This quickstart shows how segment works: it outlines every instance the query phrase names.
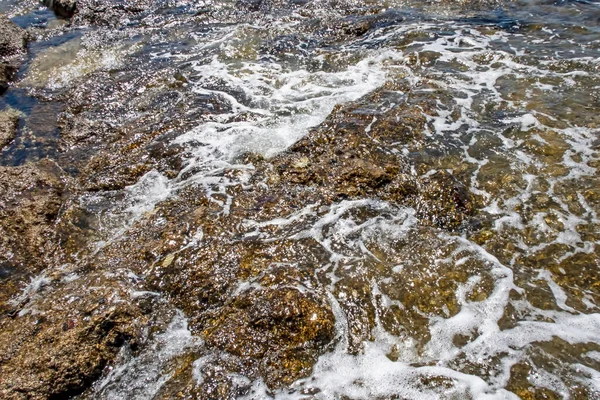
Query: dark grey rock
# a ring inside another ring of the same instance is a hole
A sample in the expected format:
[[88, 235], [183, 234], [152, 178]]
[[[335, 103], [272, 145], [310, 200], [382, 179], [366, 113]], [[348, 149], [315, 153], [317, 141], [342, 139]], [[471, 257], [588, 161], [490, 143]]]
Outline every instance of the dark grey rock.
[[8, 84], [12, 79], [14, 75], [14, 69], [10, 64], [6, 63], [0, 61], [0, 94], [2, 94], [8, 88]]
[[0, 59], [6, 59], [24, 52], [27, 42], [27, 36], [26, 31], [16, 25], [6, 16], [0, 14]]
[[9, 18], [4, 15], [0, 14], [0, 94], [4, 92], [8, 87], [8, 83], [13, 79], [19, 64], [18, 56], [24, 54], [27, 43], [27, 35], [26, 31], [14, 24]]
[[58, 15], [65, 18], [69, 18], [73, 16], [77, 9], [77, 0], [44, 0], [43, 2], [46, 6], [54, 11]]

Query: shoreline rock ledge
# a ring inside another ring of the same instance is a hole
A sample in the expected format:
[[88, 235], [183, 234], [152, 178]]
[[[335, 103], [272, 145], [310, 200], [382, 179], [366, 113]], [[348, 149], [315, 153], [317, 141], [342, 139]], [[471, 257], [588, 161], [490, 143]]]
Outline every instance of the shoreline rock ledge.
[[21, 57], [25, 52], [28, 39], [26, 31], [15, 24], [5, 15], [0, 14], [0, 94], [4, 93], [8, 87], [8, 83], [13, 80], [17, 70], [21, 62]]

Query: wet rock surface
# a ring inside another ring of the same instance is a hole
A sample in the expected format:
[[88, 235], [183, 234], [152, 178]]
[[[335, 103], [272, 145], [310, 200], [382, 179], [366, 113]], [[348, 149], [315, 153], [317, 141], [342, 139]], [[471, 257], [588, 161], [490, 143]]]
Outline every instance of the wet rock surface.
[[76, 13], [73, 23], [78, 24], [93, 24], [103, 26], [120, 26], [128, 24], [130, 19], [134, 18], [143, 12], [159, 8], [160, 2], [149, 0], [127, 0], [123, 1], [117, 0], [98, 1], [94, 0], [77, 0], [75, 3]]
[[19, 306], [20, 313], [0, 319], [0, 342], [4, 350], [0, 360], [0, 368], [3, 377], [0, 383], [0, 394], [7, 399], [34, 399], [67, 398], [80, 394], [101, 376], [106, 366], [112, 361], [123, 346], [136, 347], [142, 341], [145, 319], [139, 307], [126, 301], [129, 297], [125, 283], [93, 273], [81, 278], [74, 274], [65, 276], [45, 277], [29, 295]]
[[243, 294], [221, 312], [219, 317], [205, 332], [206, 342], [239, 357], [260, 360], [259, 370], [267, 385], [274, 388], [282, 387], [290, 384], [297, 379], [308, 375], [322, 350], [334, 338], [334, 317], [325, 300], [318, 300], [296, 288], [273, 288]]
[[16, 25], [4, 14], [0, 14], [0, 94], [6, 90], [9, 82], [13, 79], [20, 63], [19, 59], [25, 51], [28, 37], [25, 31]]
[[[380, 90], [353, 104], [335, 109], [322, 125], [290, 148], [289, 152], [272, 160], [274, 167], [279, 173], [281, 181], [319, 188], [323, 197], [333, 200], [374, 197], [401, 205], [415, 206], [418, 216], [436, 226], [449, 229], [458, 229], [474, 211], [472, 196], [463, 185], [447, 172], [441, 171], [423, 178], [416, 177], [409, 159], [393, 150], [395, 146], [417, 142], [422, 138], [426, 123], [423, 108], [429, 106], [428, 102], [411, 101], [412, 94], [409, 87], [405, 86], [407, 100], [394, 98], [398, 91]], [[375, 108], [379, 102], [400, 102], [389, 111], [381, 112]], [[402, 87], [403, 83], [399, 82], [395, 88]]]
[[13, 77], [16, 69], [7, 63], [2, 62], [1, 64], [0, 62], [0, 92], [4, 92], [8, 87], [8, 83], [12, 80]]
[[[241, 2], [205, 6], [178, 1], [176, 6], [150, 1], [78, 1], [46, 1], [57, 14], [72, 19], [49, 49], [38, 51], [17, 85], [42, 101], [32, 110], [11, 98], [24, 112], [0, 114], [0, 147], [13, 139], [18, 117], [24, 122], [23, 134], [38, 135], [45, 114], [57, 119], [56, 159], [0, 168], [0, 343], [0, 397], [14, 399], [84, 398], [269, 398], [284, 394], [349, 398], [443, 397], [474, 398], [483, 393], [501, 396], [594, 398], [596, 392], [580, 376], [598, 371], [598, 337], [593, 334], [598, 308], [597, 157], [587, 129], [596, 122], [583, 105], [569, 98], [598, 84], [586, 65], [551, 67], [520, 47], [530, 34], [542, 59], [549, 33], [530, 24], [522, 28], [527, 35], [510, 36], [520, 25], [500, 12], [488, 12], [501, 3], [483, 1], [414, 3], [415, 11], [337, 2], [325, 7], [315, 2]], [[530, 71], [543, 70], [529, 81], [506, 71]], [[530, 378], [548, 373], [561, 387]], [[247, 24], [249, 13], [267, 28]], [[589, 46], [594, 34], [578, 32]], [[556, 83], [561, 91], [540, 90]], [[575, 120], [566, 109], [581, 111]]]
[[2, 14], [0, 17], [0, 57], [7, 58], [23, 53], [27, 42], [27, 36], [24, 30], [16, 25], [6, 16]]
[[12, 110], [8, 110], [0, 113], [0, 151], [11, 141], [15, 138], [18, 125], [18, 114]]
[[[372, 154], [368, 164], [356, 162], [351, 150], [372, 141], [364, 131], [366, 124], [343, 131], [328, 120], [311, 134], [293, 147], [290, 152], [268, 161], [256, 156], [246, 155], [256, 166], [253, 180], [270, 182], [267, 190], [245, 190], [238, 186], [229, 191], [234, 196], [229, 215], [217, 217], [218, 209], [199, 189], [191, 188], [182, 192], [179, 200], [167, 202], [158, 206], [155, 214], [133, 227], [130, 238], [105, 248], [99, 258], [101, 265], [113, 259], [131, 258], [129, 254], [138, 254], [138, 261], [129, 265], [138, 273], [146, 276], [151, 290], [162, 292], [189, 317], [191, 331], [202, 335], [207, 344], [223, 350], [244, 361], [242, 371], [251, 376], [261, 376], [269, 387], [278, 388], [309, 374], [316, 358], [334, 344], [334, 320], [328, 300], [322, 293], [329, 280], [318, 278], [317, 270], [331, 263], [326, 251], [314, 241], [286, 241], [270, 244], [257, 239], [243, 240], [251, 231], [251, 227], [243, 228], [243, 220], [268, 220], [294, 211], [316, 201], [326, 208], [335, 201], [367, 195], [394, 199], [400, 204], [410, 204], [419, 194], [418, 179], [410, 178], [406, 166], [402, 176], [398, 165], [407, 161], [395, 156]], [[362, 340], [367, 340], [374, 325], [374, 310], [364, 308], [373, 294], [369, 282], [349, 276], [336, 285], [338, 292], [361, 293], [340, 303], [352, 327], [348, 337], [354, 350], [359, 353]], [[405, 139], [407, 130], [419, 131], [419, 125], [404, 123], [401, 130]], [[321, 167], [333, 161], [338, 167], [325, 176]], [[239, 281], [255, 281], [259, 289], [239, 287]], [[324, 140], [329, 140], [330, 158], [323, 157], [318, 151], [325, 151]], [[433, 213], [424, 217], [423, 222], [438, 225]], [[185, 249], [185, 243], [192, 244], [200, 231], [202, 242]], [[438, 186], [438, 194], [455, 188], [452, 183], [448, 186]], [[353, 120], [339, 117], [341, 112], [332, 114], [331, 120]], [[240, 388], [234, 385], [228, 388], [230, 395]], [[447, 296], [456, 288], [451, 282]], [[387, 165], [389, 177], [382, 179]], [[424, 204], [431, 200], [419, 197]], [[171, 252], [183, 246], [182, 252]], [[389, 132], [390, 140], [398, 139]], [[444, 210], [444, 214], [450, 218], [452, 214]], [[149, 269], [146, 263], [154, 259]], [[313, 284], [306, 288], [307, 279]], [[430, 201], [435, 205], [439, 198]]]
[[[227, 106], [218, 96], [192, 94], [184, 83], [185, 78], [174, 70], [161, 71], [153, 76], [145, 77], [144, 82], [138, 82], [142, 66], [132, 71], [127, 71], [115, 79], [107, 78], [105, 74], [99, 74], [104, 84], [99, 88], [94, 77], [87, 82], [89, 91], [81, 92], [79, 88], [73, 90], [75, 95], [69, 100], [66, 112], [60, 117], [61, 135], [60, 145], [65, 152], [81, 150], [86, 152], [83, 157], [77, 154], [72, 166], [79, 169], [78, 179], [84, 189], [92, 191], [121, 189], [136, 182], [140, 177], [154, 168], [170, 178], [176, 177], [182, 167], [182, 148], [170, 142], [178, 135], [190, 129], [207, 116], [227, 112]], [[116, 121], [108, 119], [103, 106], [95, 102], [98, 96], [109, 96], [120, 101], [109, 114], [116, 117]], [[131, 92], [127, 87], [135, 82], [144, 88], [144, 93]], [[185, 108], [191, 108], [180, 118], [172, 118]], [[126, 112], [130, 118], [122, 120]]]
[[127, 0], [123, 1], [115, 0], [44, 0], [43, 4], [55, 12], [59, 16], [63, 18], [73, 18], [74, 24], [92, 24], [116, 26], [126, 22], [128, 18], [147, 10], [156, 6], [160, 2], [147, 0]]
[[63, 179], [64, 172], [54, 162], [47, 160], [38, 163], [19, 167], [0, 167], [0, 186], [2, 193], [0, 200], [0, 264], [2, 272], [0, 303], [0, 309], [3, 313], [10, 309], [7, 303], [9, 299], [20, 291], [29, 279], [46, 268], [55, 250], [53, 227], [65, 197], [66, 183]]
[[[107, 246], [92, 259], [93, 270], [106, 270], [120, 260], [127, 260], [128, 267], [137, 275], [144, 276], [148, 290], [162, 293], [188, 316], [192, 332], [203, 337], [208, 345], [222, 350], [241, 360], [243, 373], [262, 378], [270, 388], [279, 388], [309, 374], [318, 357], [335, 344], [335, 322], [329, 300], [323, 291], [330, 281], [316, 272], [330, 263], [328, 252], [315, 242], [290, 240], [272, 243], [251, 237], [252, 226], [243, 226], [246, 220], [264, 221], [291, 213], [317, 201], [325, 211], [336, 202], [361, 198], [367, 196], [389, 200], [398, 205], [414, 204], [417, 199], [435, 211], [423, 215], [423, 223], [446, 227], [438, 221], [440, 214], [462, 222], [467, 209], [453, 213], [434, 209], [440, 198], [421, 196], [420, 191], [435, 190], [438, 196], [448, 190], [447, 198], [455, 202], [455, 184], [450, 176], [435, 189], [428, 189], [430, 180], [421, 182], [410, 173], [409, 161], [403, 157], [384, 152], [381, 140], [414, 140], [423, 130], [424, 119], [405, 104], [389, 114], [378, 114], [381, 122], [366, 131], [372, 116], [358, 110], [383, 94], [377, 93], [337, 110], [320, 126], [285, 153], [271, 160], [250, 154], [243, 155], [244, 162], [253, 161], [255, 168], [251, 181], [269, 183], [265, 188], [244, 189], [243, 185], [232, 186], [226, 194], [233, 197], [229, 215], [221, 215], [219, 206], [198, 187], [190, 187], [182, 191], [176, 199], [159, 204], [153, 213], [139, 221], [124, 238]], [[375, 316], [373, 308], [364, 309], [373, 294], [369, 282], [351, 275], [336, 284], [337, 291], [351, 293], [340, 305], [347, 314], [351, 330], [349, 338], [353, 351], [359, 352], [362, 340], [369, 339]], [[74, 227], [83, 225], [72, 218], [78, 215], [77, 204], [66, 210], [58, 227], [63, 247], [83, 248], [76, 236], [86, 233]], [[394, 130], [386, 129], [386, 119], [397, 119], [400, 114], [406, 118]], [[93, 173], [104, 174], [96, 168], [82, 170], [78, 179], [85, 180]], [[123, 165], [125, 154], [114, 153], [114, 165]], [[295, 226], [295, 230], [308, 229], [312, 219]], [[113, 171], [104, 176], [124, 178], [120, 173]], [[248, 280], [252, 283], [246, 288], [238, 283]], [[234, 392], [239, 389], [234, 385], [228, 389]]]

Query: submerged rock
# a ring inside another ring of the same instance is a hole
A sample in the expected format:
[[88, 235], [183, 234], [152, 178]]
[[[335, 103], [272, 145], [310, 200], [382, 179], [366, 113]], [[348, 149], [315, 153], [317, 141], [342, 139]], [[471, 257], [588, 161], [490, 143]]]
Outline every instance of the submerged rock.
[[[144, 215], [123, 237], [111, 241], [97, 253], [90, 253], [90, 270], [109, 271], [117, 264], [123, 264], [139, 277], [143, 289], [161, 293], [186, 314], [191, 332], [203, 338], [207, 346], [237, 360], [234, 364], [225, 361], [220, 373], [205, 367], [206, 380], [195, 383], [189, 362], [185, 373], [175, 374], [165, 387], [176, 387], [205, 399], [201, 393], [219, 393], [220, 399], [242, 390], [227, 379], [227, 371], [262, 380], [272, 389], [279, 388], [309, 374], [318, 357], [336, 344], [335, 320], [329, 298], [324, 293], [331, 280], [320, 271], [331, 267], [331, 252], [313, 238], [264, 240], [261, 231], [247, 221], [259, 223], [294, 214], [308, 205], [315, 205], [317, 211], [281, 229], [282, 238], [311, 228], [316, 218], [324, 218], [330, 207], [343, 201], [368, 198], [383, 200], [394, 206], [414, 206], [423, 224], [457, 231], [475, 211], [458, 179], [446, 172], [421, 176], [414, 173], [410, 159], [393, 149], [395, 144], [419, 143], [427, 122], [421, 110], [427, 103], [410, 104], [384, 88], [356, 101], [336, 108], [328, 118], [288, 151], [269, 160], [250, 153], [240, 157], [240, 164], [254, 164], [250, 185], [234, 184], [219, 195], [208, 195], [202, 186], [189, 185], [180, 190], [177, 197], [158, 204], [152, 212]], [[174, 179], [182, 179], [183, 148], [168, 144], [170, 138], [194, 125], [206, 113], [225, 113], [229, 110], [218, 96], [196, 96], [169, 79], [141, 94], [122, 94], [137, 97], [130, 102], [144, 111], [164, 104], [162, 92], [190, 100], [196, 107], [189, 120], [171, 121], [166, 114], [143, 114], [115, 128], [103, 122], [101, 110], [85, 92], [71, 99], [72, 117], [63, 119], [63, 140], [65, 148], [96, 148], [96, 152], [80, 169], [78, 188], [90, 191], [116, 191], [155, 167]], [[393, 261], [358, 262], [345, 265], [339, 281], [333, 285], [341, 310], [347, 315], [349, 352], [360, 353], [363, 340], [369, 340], [376, 320], [375, 292], [370, 281], [390, 273]], [[72, 253], [84, 248], [90, 226], [76, 204], [67, 206], [58, 225], [62, 249]], [[421, 345], [429, 339], [427, 320], [417, 309], [400, 312], [388, 311], [386, 323], [397, 318], [408, 322], [402, 332], [415, 337]], [[431, 294], [437, 307], [422, 312], [441, 313], [445, 303], [452, 304], [453, 276], [449, 273], [441, 295]], [[383, 111], [374, 106], [380, 101], [394, 102], [396, 106]], [[367, 219], [377, 215], [365, 207], [356, 216]], [[230, 197], [229, 213], [223, 213], [224, 196]], [[240, 170], [225, 170], [222, 175], [234, 177]], [[114, 325], [116, 329], [128, 329], [128, 321]], [[376, 252], [378, 247], [368, 242], [369, 251]], [[385, 252], [379, 248], [380, 259], [385, 261]], [[165, 112], [177, 112], [170, 104]], [[73, 346], [87, 346], [85, 341]], [[343, 241], [334, 245], [344, 248]]]
[[55, 12], [56, 15], [65, 18], [70, 18], [75, 17], [76, 23], [86, 22], [101, 25], [118, 25], [122, 17], [131, 16], [155, 6], [157, 2], [146, 0], [104, 0], [100, 1], [96, 0], [43, 0], [43, 4]]
[[417, 212], [417, 216], [429, 221], [433, 224], [451, 230], [458, 230], [466, 222], [469, 215], [473, 215], [475, 211], [475, 207], [470, 193], [466, 187], [451, 174], [446, 171], [436, 171], [435, 173], [423, 178], [420, 183], [421, 190], [415, 202], [415, 208]]
[[[414, 207], [424, 222], [449, 230], [461, 230], [475, 211], [474, 202], [471, 195], [464, 185], [448, 172], [434, 172], [420, 176], [414, 173], [414, 166], [407, 157], [395, 149], [400, 145], [418, 143], [422, 137], [426, 124], [426, 118], [423, 111], [430, 108], [430, 98], [419, 99], [419, 94], [415, 95], [416, 100], [413, 104], [409, 100], [394, 99], [397, 93], [383, 88], [358, 101], [337, 107], [323, 124], [313, 130], [305, 137], [291, 147], [289, 151], [273, 159], [272, 163], [279, 173], [281, 181], [317, 188], [326, 199], [336, 199], [374, 197], [400, 204]], [[375, 103], [387, 101], [400, 103], [385, 112], [377, 110]], [[407, 90], [409, 99], [412, 95], [411, 90]]]
[[[487, 310], [506, 272], [500, 273], [494, 256], [507, 266], [511, 258], [538, 267], [543, 259], [522, 260], [504, 238], [493, 243], [498, 232], [480, 231], [481, 250], [470, 245], [463, 235], [482, 205], [469, 190], [470, 179], [486, 181], [478, 187], [500, 198], [503, 191], [520, 189], [511, 183], [513, 171], [484, 152], [495, 149], [480, 132], [477, 158], [490, 163], [477, 171], [458, 165], [465, 148], [454, 140], [461, 132], [452, 130], [445, 139], [432, 134], [436, 117], [456, 123], [461, 113], [452, 91], [423, 79], [418, 85], [398, 78], [360, 99], [335, 107], [328, 118], [287, 150], [270, 159], [250, 153], [212, 165], [198, 149], [210, 149], [210, 139], [200, 137], [186, 148], [175, 139], [205, 123], [217, 125], [213, 140], [222, 140], [232, 122], [243, 124], [261, 116], [237, 112], [230, 95], [246, 107], [250, 101], [243, 91], [187, 74], [192, 68], [180, 65], [155, 71], [140, 54], [123, 56], [127, 67], [92, 68], [58, 90], [68, 103], [60, 121], [60, 150], [76, 178], [65, 184], [61, 173], [38, 172], [41, 165], [0, 169], [0, 347], [7, 350], [0, 357], [0, 397], [41, 399], [73, 397], [102, 398], [104, 382], [128, 388], [131, 382], [109, 374], [113, 362], [139, 372], [137, 386], [153, 379], [155, 399], [190, 398], [209, 399], [251, 396], [252, 385], [261, 380], [273, 392], [309, 375], [318, 358], [335, 348], [360, 358], [379, 334], [394, 337], [386, 357], [416, 370], [422, 361], [436, 363], [439, 348], [428, 349], [442, 321], [462, 318], [466, 328], [447, 341], [458, 350], [477, 340], [481, 332], [469, 325], [478, 309]], [[160, 329], [152, 319], [158, 312], [153, 301], [135, 302], [135, 295], [163, 298], [185, 315], [185, 334], [204, 339], [201, 347], [181, 347], [172, 360], [143, 341], [147, 333]], [[586, 313], [579, 287], [591, 288], [585, 299], [597, 302], [597, 246], [590, 253], [551, 257], [565, 260], [550, 268], [554, 280], [566, 292], [566, 305]], [[80, 1], [74, 23], [120, 24], [135, 14], [143, 14], [152, 1]], [[390, 11], [375, 17], [369, 15], [341, 20], [341, 32], [324, 35], [324, 39], [339, 44], [351, 37], [365, 37], [404, 20], [406, 15]], [[260, 51], [282, 60], [289, 51], [308, 54], [314, 44], [293, 33], [277, 37]], [[540, 290], [523, 289], [522, 297], [541, 310], [559, 310], [547, 284], [536, 282]], [[509, 388], [520, 395], [526, 395], [529, 370], [515, 363]], [[502, 363], [481, 357], [476, 371], [503, 367]], [[79, 57], [80, 39], [64, 46], [73, 61]], [[432, 66], [442, 53], [419, 54], [422, 64]], [[261, 12], [272, 3], [249, 1], [243, 7]], [[527, 288], [530, 277], [516, 270], [516, 284]], [[449, 388], [454, 383], [427, 376], [429, 384]], [[582, 194], [593, 206], [598, 204], [593, 188]], [[69, 262], [51, 259], [54, 252], [69, 254]], [[163, 38], [147, 47], [161, 55]], [[416, 42], [429, 39], [420, 27], [415, 34]], [[67, 190], [77, 191], [77, 198], [64, 203]], [[400, 66], [418, 69], [407, 55]], [[578, 234], [598, 238], [591, 226]], [[166, 57], [152, 57], [152, 63], [167, 63]], [[471, 374], [467, 366], [449, 367]], [[147, 362], [158, 353], [159, 365]], [[28, 287], [23, 282], [41, 272]], [[39, 83], [41, 90], [49, 84], [47, 78]], [[214, 34], [212, 25], [201, 34]], [[490, 2], [468, 1], [460, 4], [481, 4]], [[134, 357], [146, 350], [143, 361]], [[162, 202], [165, 190], [172, 196]]]
[[[34, 229], [23, 223], [24, 237], [34, 236], [37, 241], [21, 243], [14, 240], [2, 244], [13, 256], [5, 261], [11, 274], [21, 268], [25, 273], [2, 283], [7, 289], [2, 300], [7, 318], [0, 329], [0, 340], [18, 342], [31, 332], [24, 329], [35, 322], [28, 309], [44, 310], [41, 331], [31, 343], [49, 354], [35, 357], [26, 345], [16, 348], [2, 363], [8, 377], [2, 393], [12, 397], [19, 391], [37, 399], [91, 392], [89, 386], [115, 358], [121, 346], [139, 341], [137, 330], [147, 317], [126, 298], [126, 284], [104, 276], [123, 264], [139, 281], [140, 289], [162, 294], [187, 316], [191, 333], [203, 338], [208, 349], [222, 355], [216, 365], [203, 367], [204, 381], [199, 384], [191, 371], [193, 355], [187, 354], [182, 373], [175, 373], [166, 385], [201, 398], [236, 396], [244, 391], [228, 377], [233, 373], [264, 381], [270, 389], [278, 389], [310, 374], [316, 360], [340, 341], [330, 298], [325, 293], [331, 289], [348, 321], [348, 352], [360, 353], [363, 341], [370, 339], [378, 315], [372, 281], [391, 274], [392, 260], [345, 263], [336, 283], [324, 272], [332, 267], [332, 251], [312, 237], [291, 238], [295, 232], [307, 231], [337, 203], [368, 198], [385, 201], [392, 207], [413, 206], [423, 224], [458, 231], [475, 211], [457, 178], [446, 172], [421, 176], [414, 172], [411, 159], [396, 149], [402, 144], [419, 144], [427, 122], [423, 112], [428, 100], [409, 103], [392, 88], [385, 88], [335, 109], [327, 119], [287, 151], [269, 160], [250, 153], [239, 158], [239, 164], [254, 164], [248, 184], [233, 184], [223, 193], [209, 195], [202, 186], [188, 185], [178, 191], [178, 196], [158, 204], [120, 238], [112, 239], [98, 252], [84, 250], [96, 233], [92, 221], [76, 200], [64, 206], [55, 228], [44, 229], [54, 222], [64, 199], [59, 191], [48, 198], [47, 217], [33, 203], [28, 221], [36, 221]], [[184, 170], [186, 151], [170, 141], [211, 115], [231, 113], [231, 108], [221, 96], [194, 93], [171, 71], [144, 77], [143, 92], [132, 91], [129, 85], [139, 72], [134, 65], [126, 73], [110, 75], [101, 71], [89, 75], [68, 100], [67, 111], [60, 120], [62, 151], [86, 151], [76, 168], [78, 174], [69, 187], [82, 193], [107, 193], [108, 202], [119, 196], [119, 191], [153, 168], [175, 181], [195, 172]], [[54, 288], [35, 301], [17, 296], [24, 280], [48, 267], [47, 274], [57, 274], [57, 262], [44, 261], [55, 249], [79, 256], [73, 258], [79, 278], [71, 282], [53, 282]], [[417, 310], [418, 300], [414, 298], [415, 310], [386, 312], [387, 321], [405, 320], [404, 328], [390, 327], [417, 339], [421, 345], [428, 340], [427, 319], [420, 312], [440, 313], [444, 302], [452, 304], [453, 275], [448, 273], [440, 294], [422, 291], [437, 303], [434, 309]], [[267, 240], [258, 224], [298, 212], [311, 204], [315, 210], [280, 230], [282, 240]], [[69, 295], [86, 306], [96, 304], [113, 305], [95, 319], [86, 311], [66, 311]], [[110, 113], [96, 100], [111, 94], [123, 100]], [[376, 215], [367, 205], [354, 216], [366, 220]], [[0, 226], [16, 238], [15, 217]], [[362, 257], [342, 241], [338, 241], [332, 247]], [[233, 180], [240, 170], [225, 168], [222, 175]], [[366, 241], [367, 251], [377, 252], [374, 244]], [[381, 102], [395, 105], [382, 110], [376, 106]], [[221, 206], [229, 201], [229, 211], [225, 214]], [[53, 389], [46, 388], [49, 381], [57, 381]], [[68, 349], [68, 354], [60, 352], [58, 344]], [[83, 354], [93, 354], [87, 362]], [[411, 95], [408, 85], [401, 88]], [[93, 79], [103, 80], [99, 87]]]
[[[205, 339], [206, 344], [234, 357], [244, 366], [234, 370], [246, 376], [261, 377], [271, 389], [281, 387], [309, 374], [318, 357], [335, 343], [334, 316], [323, 288], [329, 281], [317, 272], [331, 262], [329, 252], [314, 239], [263, 241], [248, 221], [267, 221], [291, 214], [309, 204], [322, 205], [321, 217], [331, 205], [346, 199], [377, 198], [399, 205], [425, 204], [418, 214], [425, 223], [450, 229], [459, 229], [464, 219], [473, 213], [468, 196], [455, 178], [446, 172], [420, 178], [411, 172], [410, 161], [397, 153], [384, 151], [384, 143], [415, 141], [424, 128], [425, 120], [417, 109], [405, 104], [388, 113], [366, 111], [367, 104], [373, 97], [368, 97], [335, 110], [326, 121], [288, 151], [270, 160], [248, 153], [240, 162], [252, 162], [255, 167], [251, 182], [265, 182], [269, 185], [233, 185], [228, 192], [232, 198], [228, 214], [223, 214], [220, 207], [199, 187], [191, 186], [180, 192], [177, 198], [162, 203], [132, 228], [127, 237], [106, 247], [95, 260], [98, 269], [116, 259], [126, 259], [136, 273], [145, 276], [150, 290], [162, 292], [189, 317], [191, 331]], [[375, 325], [374, 294], [370, 277], [379, 279], [401, 260], [394, 259], [384, 263], [345, 265], [334, 291], [340, 295], [339, 305], [348, 318], [349, 352], [360, 352], [362, 340], [368, 340]], [[166, 386], [183, 387], [190, 393], [222, 391], [220, 399], [235, 394], [239, 387], [206, 369], [207, 377], [200, 386], [192, 382], [191, 373], [178, 376]], [[405, 313], [403, 319], [419, 327], [405, 327], [406, 333], [417, 337], [421, 345], [428, 340], [427, 319], [416, 310]], [[285, 235], [311, 228], [316, 215], [293, 223], [280, 234]], [[439, 300], [436, 311], [452, 300], [455, 287], [451, 273], [444, 285], [449, 287]], [[373, 217], [366, 206], [363, 218]], [[376, 93], [371, 95], [378, 98], [388, 94]], [[369, 244], [370, 249], [377, 252], [377, 247]]]

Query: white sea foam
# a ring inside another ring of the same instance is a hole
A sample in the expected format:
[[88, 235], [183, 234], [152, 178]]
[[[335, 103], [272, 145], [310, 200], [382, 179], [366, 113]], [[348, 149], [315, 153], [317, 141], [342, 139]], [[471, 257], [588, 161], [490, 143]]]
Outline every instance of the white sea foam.
[[178, 311], [165, 331], [158, 335], [147, 344], [141, 354], [132, 358], [125, 347], [120, 356], [127, 361], [122, 362], [115, 367], [102, 379], [94, 385], [95, 398], [106, 400], [118, 400], [126, 398], [134, 398], [140, 400], [150, 400], [155, 396], [162, 386], [172, 375], [167, 368], [170, 363], [176, 362], [175, 358], [187, 351], [202, 344], [200, 340], [192, 335], [187, 326], [187, 322], [182, 312]]
[[[236, 163], [235, 158], [250, 151], [270, 158], [286, 149], [308, 133], [309, 128], [318, 125], [327, 117], [335, 105], [354, 100], [370, 92], [384, 83], [387, 76], [385, 64], [391, 60], [399, 61], [402, 56], [400, 52], [387, 50], [369, 52], [357, 63], [340, 72], [310, 72], [304, 69], [286, 69], [275, 63], [261, 61], [249, 62], [234, 66], [224, 63], [216, 56], [208, 63], [193, 61], [193, 71], [199, 78], [193, 87], [194, 92], [203, 95], [212, 95], [225, 101], [231, 108], [231, 113], [213, 115], [211, 120], [200, 124], [195, 128], [177, 138], [174, 142], [185, 146], [187, 156], [184, 167], [177, 178], [169, 180], [158, 172], [152, 171], [143, 176], [139, 182], [125, 189], [125, 200], [119, 201], [106, 220], [105, 230], [113, 232], [110, 237], [118, 237], [146, 212], [151, 211], [157, 203], [177, 193], [183, 186], [194, 185], [203, 186], [208, 194], [219, 193], [224, 194], [227, 186], [246, 182], [253, 166]], [[210, 46], [227, 48], [231, 32], [224, 34], [223, 40]], [[236, 169], [242, 172], [233, 180], [224, 176], [223, 171]], [[230, 198], [224, 202], [212, 199], [221, 205], [224, 213], [228, 212]], [[211, 88], [215, 82], [220, 82], [222, 89]], [[98, 201], [93, 195], [89, 202]], [[109, 240], [99, 243], [102, 248]]]
[[[197, 65], [194, 70], [202, 78], [196, 83], [195, 91], [200, 94], [216, 95], [226, 100], [233, 107], [230, 114], [215, 116], [215, 121], [204, 123], [176, 139], [177, 143], [186, 145], [192, 155], [181, 174], [185, 175], [190, 170], [199, 170], [195, 177], [185, 179], [212, 184], [221, 181], [208, 179], [215, 176], [225, 167], [235, 167], [229, 163], [236, 157], [247, 152], [259, 153], [266, 157], [271, 157], [286, 149], [307, 134], [309, 128], [317, 125], [327, 117], [335, 105], [354, 100], [373, 90], [385, 82], [386, 74], [383, 63], [388, 60], [402, 57], [397, 51], [377, 52], [350, 66], [344, 72], [311, 72], [304, 70], [285, 70], [279, 64], [259, 62], [247, 62], [231, 71], [232, 67], [214, 58], [210, 63]], [[228, 90], [205, 89], [206, 85], [216, 81], [221, 81]], [[253, 114], [253, 118], [236, 122], [228, 122], [243, 113]], [[244, 102], [240, 100], [227, 92], [243, 92]]]
[[[36, 276], [32, 277], [29, 282], [18, 295], [10, 299], [9, 303], [14, 306], [18, 306], [23, 304], [32, 299], [40, 295], [44, 288], [50, 284], [51, 284], [51, 279], [48, 277], [46, 272], [42, 272]], [[24, 307], [19, 312], [19, 317], [36, 311], [30, 307]]]
[[[138, 220], [145, 214], [153, 210], [156, 204], [168, 198], [173, 194], [173, 190], [168, 179], [156, 170], [152, 170], [141, 177], [139, 181], [134, 184], [127, 187], [120, 193], [112, 192], [102, 193], [81, 198], [82, 205], [90, 210], [106, 208], [106, 204], [110, 203], [109, 213], [101, 216], [99, 230], [104, 233], [106, 239], [96, 242], [96, 251], [101, 249], [116, 238], [118, 238]], [[121, 200], [113, 203], [111, 198], [118, 195], [122, 196]]]

